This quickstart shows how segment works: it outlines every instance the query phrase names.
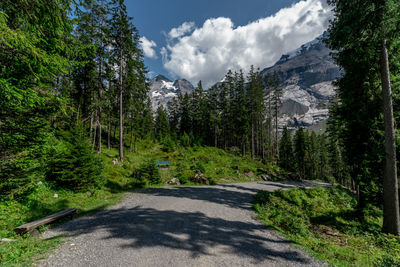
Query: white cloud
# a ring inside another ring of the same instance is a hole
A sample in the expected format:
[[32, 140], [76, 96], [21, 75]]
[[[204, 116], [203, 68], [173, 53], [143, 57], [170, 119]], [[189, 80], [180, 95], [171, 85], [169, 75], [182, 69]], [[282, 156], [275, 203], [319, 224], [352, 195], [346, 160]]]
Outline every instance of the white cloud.
[[177, 28], [175, 28], [171, 29], [169, 33], [168, 32], [168, 37], [172, 39], [178, 38], [186, 34], [191, 32], [193, 29], [195, 25], [195, 23], [193, 22], [184, 22], [182, 25]]
[[157, 56], [156, 52], [153, 48], [153, 47], [157, 47], [157, 44], [153, 41], [148, 40], [147, 38], [143, 36], [143, 37], [140, 38], [141, 45], [144, 55], [144, 56], [155, 59], [157, 58]]
[[201, 28], [192, 29], [191, 23], [184, 23], [178, 28], [170, 30], [169, 37], [176, 37], [175, 40], [168, 40], [168, 45], [161, 50], [164, 67], [174, 76], [179, 76], [187, 79], [194, 83], [202, 80], [207, 87], [222, 79], [228, 69], [237, 70], [241, 69], [248, 71], [251, 65], [262, 68], [272, 65], [279, 59], [281, 55], [295, 49], [319, 36], [327, 27], [332, 14], [331, 7], [323, 0], [303, 0], [289, 7], [282, 9], [273, 16], [260, 19], [243, 26], [235, 27], [231, 19], [222, 17], [207, 20]]

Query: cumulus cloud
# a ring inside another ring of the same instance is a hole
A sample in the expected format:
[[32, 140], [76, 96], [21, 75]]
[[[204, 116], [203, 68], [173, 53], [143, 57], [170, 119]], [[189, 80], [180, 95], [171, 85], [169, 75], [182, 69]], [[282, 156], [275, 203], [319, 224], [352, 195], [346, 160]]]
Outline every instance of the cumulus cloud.
[[140, 39], [141, 46], [145, 57], [156, 59], [157, 57], [157, 56], [156, 52], [153, 47], [157, 47], [157, 44], [153, 41], [148, 40], [147, 38], [143, 36]]
[[168, 34], [168, 37], [172, 39], [178, 38], [183, 36], [188, 33], [189, 33], [194, 29], [195, 23], [193, 22], [185, 22], [177, 28], [172, 28]]
[[180, 27], [172, 29], [169, 34], [170, 39], [167, 46], [161, 49], [164, 67], [169, 71], [171, 75], [185, 78], [196, 84], [201, 79], [207, 87], [222, 79], [228, 69], [237, 70], [241, 69], [248, 71], [251, 65], [262, 68], [270, 66], [278, 60], [281, 55], [296, 49], [303, 44], [313, 40], [326, 30], [332, 14], [331, 7], [323, 0], [303, 0], [287, 8], [284, 8], [272, 16], [260, 19], [243, 26], [235, 27], [231, 19], [222, 17], [209, 19], [205, 21], [202, 27], [193, 29], [194, 23], [183, 23]]

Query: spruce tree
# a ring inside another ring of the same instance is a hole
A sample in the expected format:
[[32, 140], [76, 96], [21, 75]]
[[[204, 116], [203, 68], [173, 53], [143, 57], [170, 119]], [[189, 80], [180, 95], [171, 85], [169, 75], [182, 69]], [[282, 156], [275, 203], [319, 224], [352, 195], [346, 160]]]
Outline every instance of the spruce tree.
[[[352, 137], [352, 145], [348, 140], [343, 143], [350, 146], [346, 150], [348, 163], [352, 168], [352, 176], [357, 177], [360, 188], [359, 209], [363, 209], [367, 201], [371, 201], [371, 189], [376, 184], [382, 184], [383, 190], [384, 216], [383, 231], [396, 235], [400, 235], [400, 221], [395, 139], [390, 73], [390, 68], [395, 57], [388, 58], [388, 48], [395, 52], [399, 35], [399, 26], [397, 22], [399, 17], [400, 3], [393, 0], [377, 1], [371, 0], [360, 2], [356, 0], [333, 0], [328, 2], [335, 7], [335, 17], [329, 30], [330, 36], [328, 43], [332, 49], [339, 51], [336, 56], [337, 63], [343, 68], [345, 75], [338, 81], [339, 89], [339, 96], [341, 100], [336, 115], [341, 117], [345, 123], [344, 132], [348, 132], [347, 136]], [[374, 181], [374, 177], [383, 176], [383, 181]], [[346, 115], [344, 111], [351, 108], [353, 114]], [[383, 112], [384, 125], [380, 124], [380, 116]], [[385, 163], [381, 162], [379, 154], [384, 154]], [[384, 129], [384, 138], [377, 133]], [[380, 170], [376, 169], [379, 165], [384, 166]], [[375, 89], [380, 86], [380, 93]], [[357, 137], [357, 132], [361, 138]]]
[[283, 130], [282, 136], [280, 140], [279, 147], [280, 154], [279, 159], [279, 166], [286, 170], [287, 171], [294, 171], [293, 164], [294, 166], [294, 160], [293, 147], [292, 138], [290, 133], [286, 126]]

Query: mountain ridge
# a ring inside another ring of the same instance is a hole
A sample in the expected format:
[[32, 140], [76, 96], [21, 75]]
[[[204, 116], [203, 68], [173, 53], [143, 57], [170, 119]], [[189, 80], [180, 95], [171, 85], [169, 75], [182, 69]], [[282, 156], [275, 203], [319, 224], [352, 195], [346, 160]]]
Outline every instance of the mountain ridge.
[[[332, 51], [325, 45], [324, 41], [328, 36], [328, 32], [324, 33], [312, 41], [305, 44], [295, 50], [283, 55], [273, 66], [265, 68], [261, 72], [262, 76], [271, 75], [276, 72], [279, 78], [282, 91], [282, 105], [280, 109], [279, 122], [279, 129], [287, 126], [290, 128], [296, 128], [300, 127], [311, 128], [318, 130], [323, 129], [323, 125], [329, 116], [329, 105], [335, 97], [335, 88], [332, 83], [335, 80], [341, 75], [341, 70], [335, 63], [331, 55]], [[158, 75], [150, 81], [150, 94], [153, 110], [157, 110], [158, 106], [163, 105], [166, 109], [171, 100], [180, 94], [190, 93], [194, 90], [194, 86], [190, 82], [185, 79], [181, 79], [172, 81], [162, 75]]]

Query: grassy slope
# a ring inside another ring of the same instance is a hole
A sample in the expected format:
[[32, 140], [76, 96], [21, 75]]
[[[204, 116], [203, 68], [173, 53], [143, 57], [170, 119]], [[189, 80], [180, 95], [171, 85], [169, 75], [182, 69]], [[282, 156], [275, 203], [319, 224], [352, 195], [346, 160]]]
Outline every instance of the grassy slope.
[[[174, 177], [186, 179], [197, 169], [201, 169], [205, 176], [215, 183], [240, 182], [255, 180], [259, 180], [256, 170], [263, 169], [271, 173], [277, 170], [274, 166], [267, 166], [257, 161], [236, 156], [219, 149], [203, 147], [195, 148], [179, 148], [175, 151], [170, 153], [161, 151], [161, 147], [148, 141], [141, 141], [138, 153], [127, 153], [123, 166], [115, 165], [111, 162], [119, 153], [115, 150], [104, 150], [103, 157], [105, 164], [104, 174], [106, 178], [106, 183], [104, 187], [90, 192], [76, 193], [68, 190], [56, 188], [45, 182], [38, 184], [35, 191], [21, 201], [6, 201], [0, 203], [0, 238], [10, 238], [17, 239], [17, 242], [8, 243], [0, 242], [0, 266], [27, 265], [32, 263], [50, 249], [63, 241], [59, 238], [48, 240], [40, 240], [34, 237], [20, 238], [13, 233], [13, 228], [17, 226], [48, 215], [67, 208], [78, 208], [79, 215], [95, 212], [118, 202], [124, 193], [135, 188], [134, 180], [130, 177], [134, 170], [138, 168], [145, 162], [149, 160], [171, 160], [171, 167], [160, 172], [164, 183]], [[255, 176], [249, 177], [243, 174], [252, 172]], [[55, 193], [59, 197], [54, 197]]]
[[281, 232], [296, 243], [306, 248], [319, 258], [340, 266], [400, 266], [400, 245], [398, 240], [379, 233], [382, 222], [382, 211], [370, 206], [366, 213], [366, 221], [362, 223], [358, 220], [355, 211], [356, 200], [353, 194], [341, 188], [323, 188], [303, 189], [299, 188], [271, 193], [262, 191], [256, 195], [254, 205], [256, 211], [265, 223]]

